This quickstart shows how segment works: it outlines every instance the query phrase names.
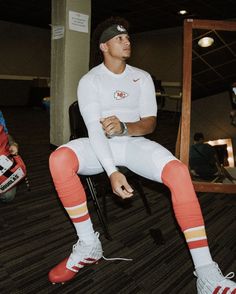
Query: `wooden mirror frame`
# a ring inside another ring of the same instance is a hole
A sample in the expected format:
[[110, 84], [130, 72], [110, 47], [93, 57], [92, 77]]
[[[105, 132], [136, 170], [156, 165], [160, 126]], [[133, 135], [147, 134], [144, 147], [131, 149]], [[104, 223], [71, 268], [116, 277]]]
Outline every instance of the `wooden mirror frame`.
[[[236, 31], [236, 21], [224, 21], [206, 20], [190, 19], [186, 19], [184, 22], [183, 62], [183, 84], [182, 109], [180, 126], [179, 133], [179, 146], [177, 146], [180, 160], [188, 166], [189, 164], [190, 131], [191, 103], [191, 96], [192, 74], [192, 31], [194, 28], [199, 29], [219, 30], [230, 31]], [[205, 182], [201, 182], [193, 181], [195, 191], [200, 192], [228, 193], [236, 193], [236, 184], [213, 183]]]

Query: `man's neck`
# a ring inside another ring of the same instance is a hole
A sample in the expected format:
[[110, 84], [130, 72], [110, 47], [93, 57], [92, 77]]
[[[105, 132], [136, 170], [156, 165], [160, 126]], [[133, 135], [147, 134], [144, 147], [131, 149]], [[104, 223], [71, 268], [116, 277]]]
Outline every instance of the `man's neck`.
[[123, 73], [126, 67], [126, 63], [125, 61], [117, 60], [112, 59], [114, 60], [105, 59], [107, 60], [104, 60], [104, 65], [112, 72], [116, 74], [120, 74]]

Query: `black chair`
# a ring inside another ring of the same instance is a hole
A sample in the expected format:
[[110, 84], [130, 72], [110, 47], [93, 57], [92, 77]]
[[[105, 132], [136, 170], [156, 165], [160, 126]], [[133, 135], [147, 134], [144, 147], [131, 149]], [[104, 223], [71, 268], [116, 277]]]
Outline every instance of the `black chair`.
[[[92, 200], [100, 222], [103, 228], [105, 237], [110, 240], [112, 239], [108, 229], [107, 220], [106, 197], [106, 195], [112, 193], [111, 189], [103, 192], [101, 194], [103, 206], [103, 211], [101, 208], [98, 199], [98, 188], [97, 175], [93, 176], [81, 176], [82, 181], [85, 180], [85, 183], [88, 189], [89, 194]], [[88, 137], [87, 129], [84, 122], [79, 109], [77, 100], [70, 105], [69, 109], [70, 131], [71, 129], [70, 141], [77, 138]], [[138, 176], [127, 168], [125, 167], [118, 167], [121, 171], [133, 185], [136, 190], [142, 199], [145, 208], [148, 215], [151, 215], [151, 209], [149, 205]], [[109, 183], [106, 187], [110, 187]], [[105, 172], [101, 173], [105, 175]]]

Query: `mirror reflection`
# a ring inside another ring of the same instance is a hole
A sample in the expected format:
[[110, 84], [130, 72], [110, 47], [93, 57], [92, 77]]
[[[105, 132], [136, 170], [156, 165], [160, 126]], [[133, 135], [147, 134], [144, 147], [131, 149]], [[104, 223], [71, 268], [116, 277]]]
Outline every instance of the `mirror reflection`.
[[236, 184], [236, 169], [235, 165], [236, 147], [236, 101], [235, 97], [236, 87], [236, 31], [198, 29], [194, 28], [192, 31], [192, 85], [191, 100], [190, 142], [189, 163], [192, 177], [194, 181], [204, 181], [213, 183]]

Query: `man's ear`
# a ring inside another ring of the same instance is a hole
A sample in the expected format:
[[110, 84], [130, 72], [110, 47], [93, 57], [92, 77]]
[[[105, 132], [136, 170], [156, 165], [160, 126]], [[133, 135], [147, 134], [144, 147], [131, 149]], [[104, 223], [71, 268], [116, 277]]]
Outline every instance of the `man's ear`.
[[107, 51], [107, 47], [105, 43], [101, 43], [99, 46], [99, 47], [102, 52], [106, 52]]

